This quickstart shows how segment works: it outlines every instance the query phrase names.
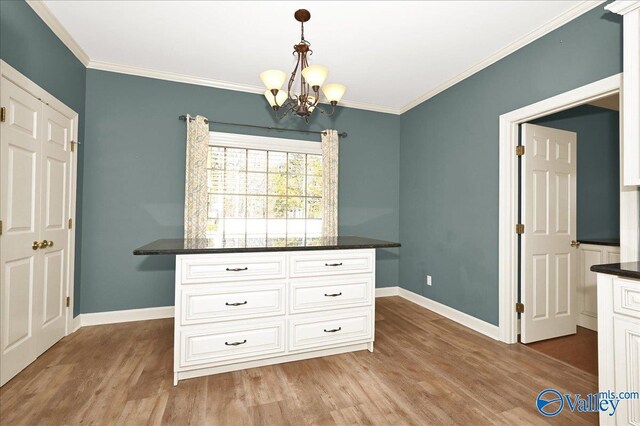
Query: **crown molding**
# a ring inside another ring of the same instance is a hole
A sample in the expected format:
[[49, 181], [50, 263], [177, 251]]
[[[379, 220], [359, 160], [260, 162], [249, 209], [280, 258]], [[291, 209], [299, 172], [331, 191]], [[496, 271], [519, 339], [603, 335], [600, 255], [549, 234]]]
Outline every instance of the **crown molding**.
[[85, 67], [89, 64], [90, 60], [88, 55], [86, 53], [52, 13], [46, 5], [42, 1], [32, 0], [26, 0], [26, 2], [40, 18], [62, 42], [77, 58]]
[[[188, 75], [170, 72], [160, 71], [150, 69], [92, 60], [90, 60], [86, 68], [131, 75], [183, 83], [223, 89], [263, 95], [265, 90], [264, 87], [207, 78]], [[340, 106], [399, 115], [399, 109], [386, 106], [345, 100], [340, 102]]]
[[640, 1], [634, 0], [633, 1], [629, 0], [617, 0], [605, 6], [605, 9], [611, 12], [622, 15], [626, 14], [636, 9], [640, 8]]
[[474, 74], [491, 65], [523, 47], [538, 39], [605, 2], [601, 0], [593, 1], [592, 0], [583, 1], [559, 16], [502, 49], [455, 77], [437, 86], [433, 89], [421, 96], [401, 107], [399, 112], [402, 114], [460, 82]]

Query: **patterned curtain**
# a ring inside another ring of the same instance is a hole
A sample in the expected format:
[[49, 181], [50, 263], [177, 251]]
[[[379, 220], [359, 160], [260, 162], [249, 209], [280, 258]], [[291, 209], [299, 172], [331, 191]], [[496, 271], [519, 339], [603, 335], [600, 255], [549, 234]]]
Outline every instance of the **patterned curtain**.
[[323, 179], [322, 217], [323, 221], [323, 237], [333, 237], [338, 235], [338, 178], [339, 156], [339, 138], [337, 130], [324, 130], [322, 137]]
[[187, 130], [185, 188], [184, 235], [184, 239], [206, 238], [208, 199], [207, 170], [207, 162], [209, 138], [209, 131], [208, 120], [204, 117], [199, 115], [194, 118], [187, 115]]

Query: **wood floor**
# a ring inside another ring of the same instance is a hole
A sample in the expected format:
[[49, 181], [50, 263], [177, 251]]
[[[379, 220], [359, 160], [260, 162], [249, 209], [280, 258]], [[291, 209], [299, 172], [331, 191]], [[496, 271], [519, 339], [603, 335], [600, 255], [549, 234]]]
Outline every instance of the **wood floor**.
[[597, 376], [598, 370], [598, 362], [597, 351], [598, 345], [597, 332], [581, 327], [577, 327], [577, 333], [573, 335], [556, 338], [527, 344], [528, 347], [547, 355], [592, 374]]
[[521, 345], [506, 345], [492, 340], [398, 297], [377, 299], [376, 344], [374, 354], [366, 351], [253, 369], [183, 381], [176, 387], [172, 386], [172, 319], [87, 327], [62, 340], [0, 390], [0, 423], [4, 425], [113, 424], [277, 425], [340, 424], [424, 425], [429, 424], [597, 424], [597, 415], [574, 414], [565, 409], [558, 417], [544, 418], [535, 410], [535, 397], [544, 388], [555, 388], [562, 392], [586, 394], [596, 391], [596, 377]]

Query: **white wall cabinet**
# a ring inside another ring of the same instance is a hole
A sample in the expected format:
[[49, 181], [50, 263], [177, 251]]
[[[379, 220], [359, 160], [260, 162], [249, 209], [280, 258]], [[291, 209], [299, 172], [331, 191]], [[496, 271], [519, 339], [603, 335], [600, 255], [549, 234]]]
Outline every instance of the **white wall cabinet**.
[[[621, 392], [640, 392], [640, 280], [625, 278], [599, 273], [597, 277], [598, 303], [598, 338], [599, 392], [614, 391], [617, 395]], [[621, 400], [614, 416], [610, 416], [605, 412], [600, 412], [600, 425], [640, 425], [640, 399]]]
[[616, 246], [609, 246], [589, 244], [581, 244], [579, 255], [579, 269], [577, 291], [578, 313], [578, 325], [594, 331], [598, 331], [597, 324], [597, 274], [590, 270], [591, 266], [601, 264], [612, 263], [616, 263], [620, 261], [620, 248]]
[[254, 367], [359, 350], [373, 351], [375, 315], [375, 249], [355, 249], [351, 250], [333, 250], [177, 255], [176, 262], [174, 360], [174, 384], [183, 379]]

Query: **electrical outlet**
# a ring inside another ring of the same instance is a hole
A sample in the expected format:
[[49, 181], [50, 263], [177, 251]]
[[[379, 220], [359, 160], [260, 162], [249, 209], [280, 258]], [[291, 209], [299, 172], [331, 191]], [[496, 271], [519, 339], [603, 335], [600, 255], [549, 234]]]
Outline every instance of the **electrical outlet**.
[[432, 277], [430, 275], [426, 275], [425, 280], [426, 285], [431, 286], [432, 284]]

